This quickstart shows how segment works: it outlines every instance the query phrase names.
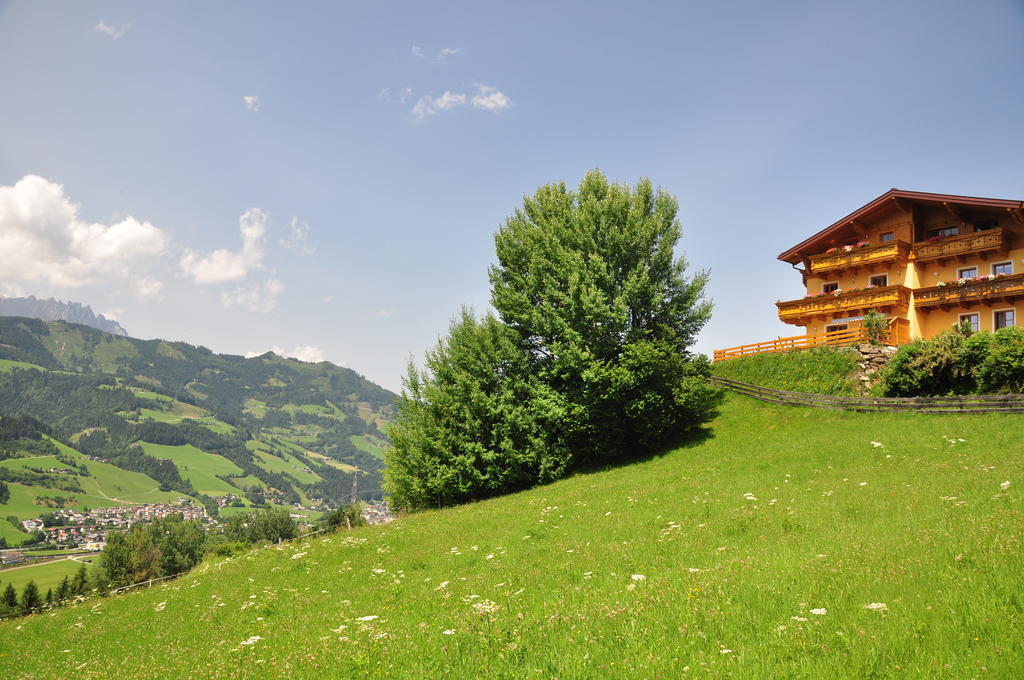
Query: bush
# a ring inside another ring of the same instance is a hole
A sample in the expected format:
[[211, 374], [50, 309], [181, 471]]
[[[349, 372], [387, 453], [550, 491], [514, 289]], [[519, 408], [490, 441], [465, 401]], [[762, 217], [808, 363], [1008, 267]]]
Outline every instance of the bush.
[[983, 331], [972, 334], [968, 327], [956, 326], [928, 340], [919, 340], [903, 347], [897, 353], [883, 375], [885, 394], [892, 396], [934, 396], [979, 393], [1024, 392], [1024, 328], [1010, 327], [993, 332]]
[[993, 334], [986, 334], [985, 350], [986, 354], [977, 366], [976, 373], [978, 389], [984, 393], [997, 393], [1004, 392], [1017, 393], [1024, 392], [1024, 329], [1017, 327], [1001, 328]]
[[972, 366], [965, 363], [966, 355], [964, 345], [970, 334], [970, 330], [962, 326], [955, 326], [929, 340], [919, 340], [903, 347], [895, 355], [883, 375], [886, 393], [893, 396], [937, 396], [975, 392], [976, 384]]

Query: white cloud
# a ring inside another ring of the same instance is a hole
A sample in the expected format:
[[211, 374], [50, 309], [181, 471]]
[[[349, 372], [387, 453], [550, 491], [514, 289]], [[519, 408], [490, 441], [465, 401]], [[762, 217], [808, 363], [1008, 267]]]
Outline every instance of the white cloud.
[[205, 284], [242, 280], [252, 269], [262, 269], [265, 254], [264, 243], [266, 228], [267, 214], [258, 208], [250, 207], [239, 218], [242, 243], [242, 249], [236, 252], [223, 249], [219, 249], [204, 257], [192, 250], [186, 250], [179, 263], [182, 272], [191, 277], [196, 283]]
[[79, 218], [77, 205], [72, 204], [64, 192], [63, 186], [35, 175], [26, 175], [13, 186], [0, 186], [0, 272], [9, 286], [17, 282], [43, 283], [61, 287], [76, 287], [101, 281], [132, 280], [152, 266], [167, 248], [169, 240], [165, 232], [148, 222], [142, 222], [129, 215], [115, 224], [90, 223]]
[[[322, 349], [312, 346], [297, 346], [290, 353], [277, 346], [273, 346], [269, 351], [283, 357], [296, 359], [300, 361], [315, 363], [325, 361], [324, 353]], [[267, 351], [260, 352], [252, 351], [245, 354], [245, 358], [254, 358], [260, 356]]]
[[438, 53], [437, 57], [439, 61], [445, 61], [461, 52], [461, 49], [455, 48], [442, 48]]
[[105, 21], [101, 20], [93, 27], [93, 31], [108, 36], [114, 40], [118, 40], [125, 35], [129, 27], [129, 24], [123, 24], [119, 26], [108, 24]]
[[249, 95], [247, 96], [243, 96], [242, 100], [249, 111], [254, 112], [260, 112], [261, 103], [258, 96]]
[[323, 350], [312, 346], [298, 346], [288, 356], [306, 362], [318, 363], [325, 360]]
[[414, 57], [421, 59], [425, 58], [426, 55], [421, 47], [414, 45], [411, 48], [411, 52]]
[[162, 281], [147, 277], [142, 277], [135, 282], [135, 294], [140, 299], [145, 299], [152, 298], [159, 295], [163, 289], [164, 285]]
[[327, 304], [331, 304], [334, 300], [334, 296], [332, 295], [328, 295], [323, 298], [323, 302]]
[[276, 307], [277, 299], [284, 290], [284, 284], [276, 278], [270, 278], [263, 282], [255, 282], [246, 286], [242, 286], [231, 292], [222, 292], [220, 297], [222, 305], [226, 308], [238, 306], [253, 312], [268, 313]]
[[458, 93], [446, 91], [439, 97], [435, 98], [430, 95], [425, 95], [419, 98], [411, 110], [410, 113], [414, 120], [421, 121], [430, 116], [470, 103], [473, 108], [495, 112], [509, 108], [512, 104], [511, 99], [506, 95], [493, 86], [477, 85], [477, 91], [471, 97], [464, 93]]
[[392, 93], [390, 88], [385, 87], [380, 90], [378, 94], [378, 99], [389, 102], [392, 101]]
[[312, 256], [315, 252], [315, 248], [309, 245], [308, 240], [310, 227], [306, 222], [300, 223], [297, 217], [292, 217], [290, 224], [290, 233], [289, 238], [280, 240], [280, 245], [286, 249], [295, 250], [299, 255]]
[[375, 312], [375, 316], [382, 317], [387, 317], [393, 315], [395, 310], [393, 309], [380, 309]]
[[406, 87], [401, 90], [399, 97], [399, 104], [405, 104], [411, 99], [413, 92], [411, 88]]
[[425, 95], [418, 100], [411, 111], [411, 115], [417, 120], [422, 120], [428, 116], [433, 115], [441, 111], [449, 110], [457, 106], [465, 105], [467, 98], [466, 94], [454, 93], [446, 90], [441, 96], [436, 99], [429, 95]]
[[482, 85], [478, 85], [477, 93], [472, 98], [472, 104], [474, 108], [482, 109], [495, 112], [509, 108], [512, 102], [506, 95], [494, 87]]

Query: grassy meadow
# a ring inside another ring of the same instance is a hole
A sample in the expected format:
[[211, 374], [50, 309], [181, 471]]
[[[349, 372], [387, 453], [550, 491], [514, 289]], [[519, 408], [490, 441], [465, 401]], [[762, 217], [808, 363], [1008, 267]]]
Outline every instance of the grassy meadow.
[[[13, 584], [19, 595], [30, 580], [34, 581], [44, 597], [48, 588], [56, 589], [64, 577], [73, 578], [80, 568], [83, 562], [69, 559], [61, 559], [39, 564], [11, 569], [0, 570], [0, 588], [6, 588], [7, 584]], [[98, 556], [87, 558], [93, 561], [86, 564], [87, 570], [91, 572], [93, 565], [99, 561]]]
[[1024, 676], [1024, 603], [1019, 579], [1024, 570], [1024, 458], [1020, 450], [1024, 421], [1013, 415], [944, 416], [845, 413], [773, 406], [730, 394], [705, 437], [660, 456], [489, 501], [404, 517], [390, 525], [318, 537], [204, 563], [191, 574], [164, 586], [0, 624], [0, 675], [25, 678], [101, 678], [116, 668], [118, 678], [686, 678], [1018, 678]]
[[242, 476], [244, 471], [232, 462], [222, 456], [205, 452], [189, 444], [177, 446], [139, 442], [145, 453], [158, 459], [163, 458], [168, 459], [176, 465], [181, 476], [189, 481], [197, 492], [211, 496], [237, 494], [240, 490], [216, 476]]
[[753, 355], [714, 363], [712, 372], [720, 377], [776, 389], [831, 395], [855, 395], [858, 388], [852, 377], [857, 367], [858, 355], [850, 349], [842, 348], [821, 347], [809, 350], [795, 350], [790, 352]]

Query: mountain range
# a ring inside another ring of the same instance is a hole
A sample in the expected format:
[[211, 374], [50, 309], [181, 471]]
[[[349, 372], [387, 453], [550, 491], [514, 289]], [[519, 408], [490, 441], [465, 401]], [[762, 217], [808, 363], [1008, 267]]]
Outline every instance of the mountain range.
[[70, 301], [66, 302], [53, 299], [38, 299], [34, 296], [22, 297], [0, 297], [0, 316], [13, 316], [33, 318], [47, 321], [60, 320], [85, 325], [118, 336], [128, 336], [127, 331], [116, 321], [94, 313], [90, 306]]

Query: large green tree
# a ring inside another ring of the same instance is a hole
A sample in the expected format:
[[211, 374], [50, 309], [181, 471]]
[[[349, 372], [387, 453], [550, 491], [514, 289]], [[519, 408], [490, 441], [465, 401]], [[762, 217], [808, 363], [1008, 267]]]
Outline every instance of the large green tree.
[[703, 299], [707, 273], [686, 277], [686, 261], [674, 252], [681, 234], [675, 198], [642, 180], [634, 187], [610, 183], [599, 171], [592, 171], [574, 192], [562, 184], [543, 186], [510, 217], [496, 235], [497, 264], [490, 270], [494, 315], [478, 319], [466, 310], [452, 323], [449, 334], [427, 355], [424, 370], [410, 365], [396, 423], [388, 430], [394, 447], [387, 453], [386, 483], [396, 506], [408, 508], [447, 504], [494, 495], [559, 477], [581, 464], [602, 463], [641, 454], [669, 444], [707, 421], [713, 414], [717, 392], [707, 384], [708, 360], [688, 352], [696, 335], [710, 317], [711, 305]]
[[576, 455], [593, 459], [611, 459], [662, 445], [708, 420], [714, 400], [706, 382], [707, 362], [691, 356], [688, 349], [711, 314], [711, 303], [703, 300], [707, 272], [686, 278], [686, 260], [674, 253], [681, 235], [677, 199], [643, 179], [635, 187], [609, 183], [601, 172], [588, 172], [575, 193], [562, 184], [544, 186], [523, 204], [496, 235], [498, 264], [491, 268], [492, 304], [504, 322], [516, 332], [533, 359], [533, 370], [540, 380], [586, 412], [572, 439]]

